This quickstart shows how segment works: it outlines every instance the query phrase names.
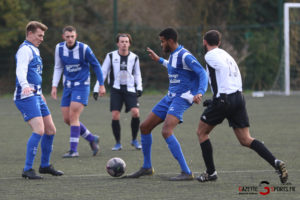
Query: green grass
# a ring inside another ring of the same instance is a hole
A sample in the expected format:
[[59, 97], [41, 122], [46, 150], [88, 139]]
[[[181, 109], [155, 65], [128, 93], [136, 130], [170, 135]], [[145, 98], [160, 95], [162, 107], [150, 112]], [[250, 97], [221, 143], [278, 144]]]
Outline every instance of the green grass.
[[[78, 149], [81, 157], [74, 159], [62, 159], [61, 157], [69, 147], [69, 128], [63, 122], [58, 101], [54, 101], [48, 96], [47, 100], [57, 129], [57, 134], [54, 141], [54, 148], [51, 161], [56, 168], [64, 171], [65, 175], [61, 177], [55, 177], [44, 175], [44, 179], [35, 181], [22, 179], [21, 172], [24, 164], [26, 144], [31, 131], [28, 125], [24, 122], [11, 97], [2, 97], [0, 101], [0, 125], [1, 129], [0, 152], [0, 199], [6, 200], [15, 199], [70, 199], [74, 200], [95, 199], [119, 199], [123, 200], [134, 199], [263, 199], [263, 195], [238, 195], [238, 186], [258, 186], [261, 181], [265, 180], [269, 182], [271, 186], [281, 186], [279, 179], [272, 167], [251, 150], [240, 146], [226, 120], [211, 133], [211, 139], [214, 149], [215, 164], [219, 175], [218, 181], [211, 183], [201, 183], [197, 181], [181, 182], [169, 182], [167, 178], [179, 173], [180, 169], [177, 163], [170, 153], [166, 144], [160, 133], [162, 126], [158, 126], [153, 132], [152, 160], [155, 171], [155, 175], [151, 177], [144, 177], [130, 180], [110, 177], [105, 170], [105, 163], [112, 157], [118, 156], [124, 159], [127, 165], [126, 173], [134, 172], [141, 167], [143, 159], [142, 153], [133, 149], [130, 145], [131, 136], [130, 125], [130, 114], [121, 113], [122, 140], [123, 150], [116, 152], [111, 151], [114, 141], [111, 131], [111, 114], [109, 110], [109, 97], [104, 97], [96, 102], [91, 98], [81, 117], [81, 121], [88, 127], [90, 131], [100, 136], [101, 153], [92, 158], [89, 144], [81, 137]], [[298, 154], [300, 150], [299, 127], [300, 105], [300, 96], [267, 96], [263, 98], [253, 98], [247, 95], [247, 105], [251, 125], [250, 129], [252, 136], [264, 142], [276, 157], [285, 161], [289, 172], [289, 182], [296, 188], [296, 192], [272, 192], [264, 198], [271, 199], [300, 199], [300, 159]], [[200, 147], [197, 140], [196, 131], [203, 107], [199, 105], [194, 105], [184, 114], [184, 123], [179, 125], [175, 130], [175, 134], [180, 142], [186, 159], [192, 171], [197, 175], [205, 170]], [[145, 95], [140, 99], [141, 109], [141, 120], [145, 119], [151, 109], [163, 95]], [[40, 148], [35, 161], [34, 168], [38, 170], [40, 159]]]

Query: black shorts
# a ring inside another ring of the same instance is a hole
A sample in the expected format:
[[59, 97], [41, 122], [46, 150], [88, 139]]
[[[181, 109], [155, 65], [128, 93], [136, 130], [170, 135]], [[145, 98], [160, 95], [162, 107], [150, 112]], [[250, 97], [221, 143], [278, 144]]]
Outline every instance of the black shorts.
[[137, 107], [138, 109], [139, 105], [137, 95], [136, 93], [130, 92], [127, 91], [127, 86], [125, 86], [121, 85], [121, 89], [119, 89], [111, 88], [110, 97], [110, 111], [116, 110], [121, 111], [124, 102], [125, 104], [125, 112], [129, 112], [132, 108]]
[[229, 124], [230, 127], [237, 128], [243, 128], [248, 127], [250, 126], [249, 121], [249, 120], [246, 108], [246, 103], [244, 97], [242, 93], [238, 91], [238, 92], [233, 93], [228, 95], [222, 94], [221, 97], [213, 99], [212, 103], [205, 109], [200, 119], [204, 122], [210, 125], [214, 126], [218, 124], [222, 123], [225, 118], [228, 120]]

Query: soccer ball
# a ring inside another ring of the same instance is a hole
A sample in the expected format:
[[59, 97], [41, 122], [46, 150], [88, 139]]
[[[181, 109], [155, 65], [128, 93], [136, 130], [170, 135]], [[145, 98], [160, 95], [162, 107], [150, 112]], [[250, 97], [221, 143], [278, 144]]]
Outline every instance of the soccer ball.
[[109, 175], [113, 176], [114, 177], [119, 177], [124, 174], [126, 168], [126, 164], [124, 160], [118, 157], [114, 157], [107, 161], [106, 168], [107, 171]]

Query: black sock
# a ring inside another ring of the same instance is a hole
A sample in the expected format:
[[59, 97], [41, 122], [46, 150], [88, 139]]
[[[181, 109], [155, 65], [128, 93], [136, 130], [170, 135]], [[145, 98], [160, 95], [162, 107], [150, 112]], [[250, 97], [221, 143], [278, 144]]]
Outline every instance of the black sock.
[[275, 159], [276, 159], [268, 149], [266, 148], [264, 144], [259, 141], [255, 139], [254, 139], [250, 146], [250, 148], [257, 152], [260, 156], [266, 160], [269, 164], [275, 168]]
[[215, 168], [213, 158], [213, 151], [211, 143], [209, 139], [200, 144], [202, 151], [202, 155], [207, 169], [206, 172], [210, 175], [214, 173], [215, 172]]
[[120, 143], [120, 133], [121, 129], [119, 120], [112, 120], [112, 126], [113, 134], [117, 143]]
[[138, 117], [136, 118], [132, 117], [131, 124], [132, 136], [132, 140], [135, 140], [137, 138], [139, 127], [140, 122], [140, 118]]

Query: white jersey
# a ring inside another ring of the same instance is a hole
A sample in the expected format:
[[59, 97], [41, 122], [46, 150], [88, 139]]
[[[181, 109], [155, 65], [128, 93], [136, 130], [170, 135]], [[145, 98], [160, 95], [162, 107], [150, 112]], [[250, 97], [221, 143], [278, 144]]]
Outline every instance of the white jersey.
[[230, 54], [229, 54], [224, 50], [219, 48], [215, 48], [207, 52], [205, 56], [206, 65], [206, 69], [209, 76], [209, 81], [211, 88], [214, 97], [219, 97], [221, 93], [224, 94], [229, 94], [233, 93], [237, 91], [242, 91], [242, 84], [241, 75], [237, 64]]
[[[130, 51], [128, 55], [126, 56], [122, 56], [118, 53], [118, 49], [107, 54], [104, 61], [102, 65], [103, 78], [105, 82], [106, 77], [108, 77], [108, 82], [112, 87], [116, 89], [120, 89], [120, 85], [126, 85], [127, 87], [127, 91], [132, 92], [136, 92], [136, 90], [140, 90], [141, 91], [143, 90], [142, 85], [142, 80], [140, 68], [139, 59], [137, 55]], [[98, 81], [97, 81], [94, 87], [94, 92], [98, 92], [99, 85]]]

